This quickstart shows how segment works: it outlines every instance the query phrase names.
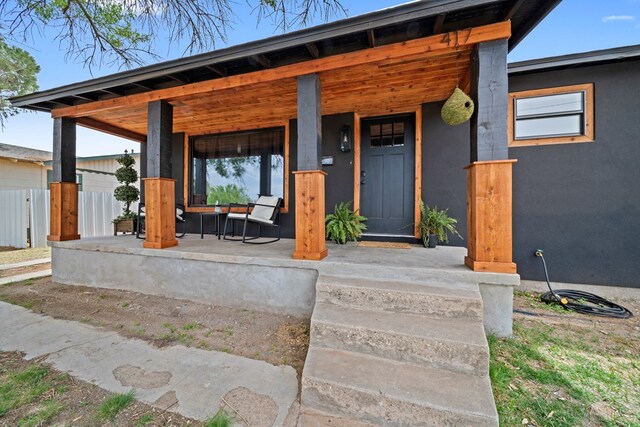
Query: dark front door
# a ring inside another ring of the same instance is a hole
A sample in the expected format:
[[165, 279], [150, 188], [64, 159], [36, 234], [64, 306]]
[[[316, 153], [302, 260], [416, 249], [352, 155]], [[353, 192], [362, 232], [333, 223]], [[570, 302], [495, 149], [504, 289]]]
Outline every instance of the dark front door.
[[414, 218], [415, 152], [415, 128], [413, 115], [398, 116], [363, 120], [361, 140], [361, 214], [367, 217], [367, 234], [390, 235], [412, 235]]

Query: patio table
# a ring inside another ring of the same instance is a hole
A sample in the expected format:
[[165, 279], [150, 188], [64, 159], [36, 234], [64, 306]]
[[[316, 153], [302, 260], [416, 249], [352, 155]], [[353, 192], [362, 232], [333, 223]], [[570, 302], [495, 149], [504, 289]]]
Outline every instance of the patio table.
[[213, 212], [200, 212], [200, 228], [201, 240], [204, 236], [204, 216], [213, 216], [215, 221], [216, 228], [215, 229], [215, 234], [220, 241], [220, 236], [221, 228], [220, 226], [221, 216], [226, 215], [226, 212], [222, 212], [215, 211]]

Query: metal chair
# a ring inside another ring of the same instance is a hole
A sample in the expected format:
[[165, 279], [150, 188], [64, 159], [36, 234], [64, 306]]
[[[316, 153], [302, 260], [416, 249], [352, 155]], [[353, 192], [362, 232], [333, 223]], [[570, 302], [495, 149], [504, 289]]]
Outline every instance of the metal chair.
[[[232, 203], [228, 204], [228, 213], [225, 222], [223, 234], [223, 239], [228, 240], [241, 241], [248, 244], [266, 244], [275, 242], [280, 240], [280, 228], [279, 219], [280, 207], [282, 199], [274, 196], [260, 196], [256, 203], [242, 204], [238, 204]], [[227, 227], [230, 220], [235, 231], [235, 221], [243, 221], [243, 233], [241, 239], [227, 238]], [[254, 242], [252, 241], [262, 238], [262, 227], [277, 228], [277, 238], [266, 241]], [[247, 227], [249, 223], [258, 225], [258, 236], [247, 237]], [[246, 212], [240, 213], [232, 212], [232, 208], [245, 208]]]
[[[186, 224], [185, 213], [186, 209], [184, 204], [176, 203], [176, 238], [182, 238], [186, 233]], [[146, 231], [144, 221], [145, 223], [146, 214], [145, 203], [138, 203], [138, 211], [136, 221], [136, 238], [140, 239], [144, 239], [144, 235]], [[178, 233], [179, 225], [182, 230]]]

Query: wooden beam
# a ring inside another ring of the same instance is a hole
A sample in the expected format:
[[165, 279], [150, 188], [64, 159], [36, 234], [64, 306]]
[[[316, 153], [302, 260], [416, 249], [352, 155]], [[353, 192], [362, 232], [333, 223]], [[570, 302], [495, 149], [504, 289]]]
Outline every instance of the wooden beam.
[[306, 43], [305, 46], [307, 50], [312, 57], [312, 58], [317, 59], [321, 56], [317, 47], [314, 43]]
[[446, 13], [442, 13], [437, 16], [434, 24], [433, 33], [436, 34], [440, 34], [442, 31], [443, 25], [446, 18]]
[[264, 54], [258, 54], [260, 55], [255, 55], [251, 57], [254, 60], [259, 64], [265, 69], [268, 69], [272, 67], [271, 62]]
[[142, 88], [146, 90], [153, 91], [155, 90], [155, 87], [151, 85], [146, 84], [139, 82], [133, 82], [130, 84], [132, 84], [138, 87]]
[[372, 48], [376, 47], [376, 44], [375, 33], [373, 29], [369, 29], [368, 31], [367, 29], [367, 36], [369, 47]]
[[181, 73], [173, 73], [173, 74], [166, 75], [173, 80], [183, 84], [187, 84], [190, 83], [190, 79], [188, 77]]
[[508, 112], [508, 84], [507, 63], [508, 43], [506, 39], [480, 43], [476, 46], [472, 55], [470, 67], [471, 81], [470, 97], [475, 101], [475, 112], [471, 119], [471, 162], [480, 161], [502, 160], [509, 159], [507, 122]]
[[142, 143], [146, 143], [146, 135], [135, 132], [101, 121], [88, 117], [82, 117], [77, 119], [77, 124], [86, 128], [95, 130], [122, 138]]
[[63, 108], [53, 109], [52, 117], [79, 117], [113, 109], [137, 106], [155, 100], [170, 99], [261, 83], [266, 83], [312, 73], [316, 73], [420, 54], [426, 52], [435, 56], [458, 50], [460, 47], [471, 46], [484, 41], [509, 38], [512, 24], [508, 21], [459, 31], [455, 33], [446, 33], [400, 43], [392, 44], [356, 52], [336, 55], [260, 71], [237, 75], [138, 94]]
[[512, 0], [507, 6], [507, 7], [503, 16], [503, 20], [510, 20], [517, 11], [525, 2], [525, 0]]
[[223, 66], [219, 65], [207, 65], [206, 68], [222, 77], [226, 77], [227, 75], [227, 71]]
[[99, 89], [99, 91], [112, 95], [120, 96], [124, 96], [125, 94], [125, 92], [123, 91], [110, 88], [108, 89]]
[[98, 98], [93, 96], [90, 96], [82, 94], [77, 94], [72, 96], [73, 98], [77, 98], [83, 100], [90, 101], [92, 102], [98, 100]]

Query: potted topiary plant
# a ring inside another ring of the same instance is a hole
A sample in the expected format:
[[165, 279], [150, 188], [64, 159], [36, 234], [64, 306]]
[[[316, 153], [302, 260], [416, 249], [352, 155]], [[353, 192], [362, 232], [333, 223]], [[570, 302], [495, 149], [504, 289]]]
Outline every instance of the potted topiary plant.
[[115, 171], [115, 176], [117, 180], [121, 185], [114, 190], [114, 196], [116, 200], [124, 203], [123, 213], [113, 220], [114, 226], [114, 236], [119, 232], [128, 233], [133, 233], [135, 229], [134, 222], [136, 214], [130, 210], [131, 203], [139, 200], [139, 190], [134, 185], [138, 180], [138, 174], [134, 167], [136, 163], [134, 157], [125, 150], [124, 154], [115, 160], [122, 166]]
[[335, 206], [334, 213], [326, 215], [326, 237], [331, 240], [339, 244], [344, 244], [357, 241], [361, 236], [363, 231], [367, 228], [364, 222], [366, 218], [351, 210], [349, 203], [343, 202]]
[[420, 204], [421, 216], [421, 220], [419, 224], [419, 229], [424, 247], [435, 248], [438, 241], [448, 243], [448, 234], [454, 234], [461, 238], [456, 228], [457, 220], [448, 215], [448, 209], [440, 210], [436, 207], [430, 208], [421, 200]]

